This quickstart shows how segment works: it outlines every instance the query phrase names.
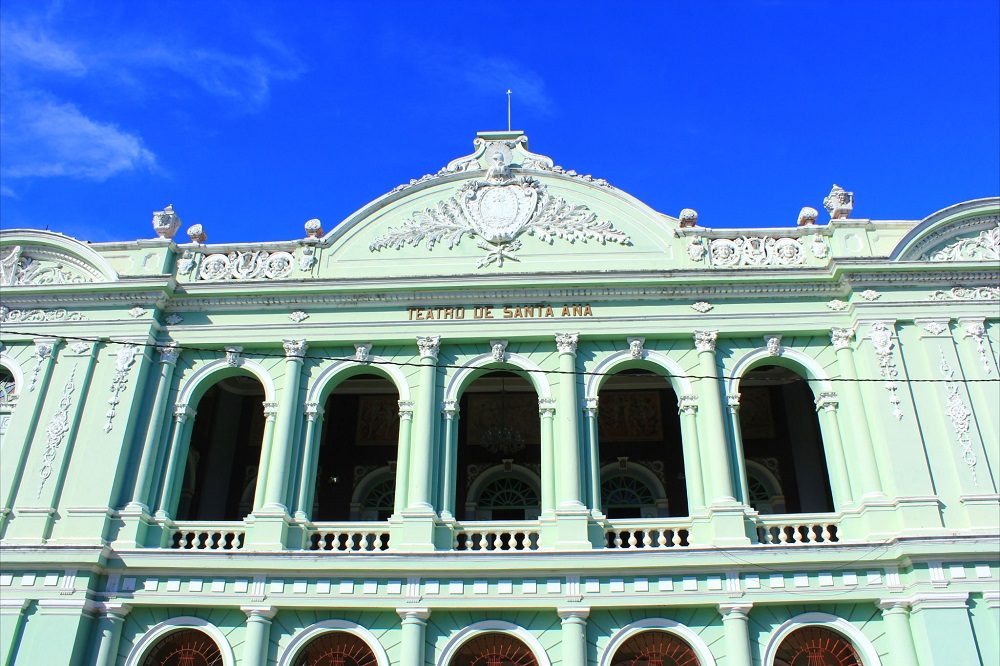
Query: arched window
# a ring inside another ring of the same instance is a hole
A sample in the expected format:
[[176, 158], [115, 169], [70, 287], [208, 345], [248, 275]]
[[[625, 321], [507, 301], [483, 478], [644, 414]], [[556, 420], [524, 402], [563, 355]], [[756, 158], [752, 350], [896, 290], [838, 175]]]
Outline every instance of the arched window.
[[611, 666], [699, 666], [700, 662], [693, 648], [680, 637], [666, 631], [651, 630], [638, 633], [626, 640], [616, 651], [611, 661]]
[[376, 666], [378, 662], [375, 654], [367, 643], [359, 637], [351, 633], [340, 631], [333, 631], [321, 635], [307, 643], [296, 656], [292, 666]]
[[[397, 454], [399, 431], [399, 394], [394, 384], [382, 376], [371, 374], [352, 376], [336, 386], [327, 398], [324, 410], [323, 429], [319, 442], [318, 459], [312, 515], [314, 521], [385, 520], [392, 514], [395, 489], [395, 462]], [[376, 486], [367, 487], [371, 482], [372, 474], [383, 476]]]
[[168, 634], [155, 643], [142, 661], [142, 666], [217, 666], [223, 663], [222, 652], [214, 640], [205, 633], [196, 629], [182, 629]]
[[844, 637], [838, 633], [825, 627], [817, 626], [806, 626], [792, 632], [783, 640], [777, 651], [774, 662], [774, 666], [863, 666], [860, 656], [851, 643]]
[[198, 403], [187, 455], [187, 459], [176, 516], [178, 520], [240, 520], [252, 511], [264, 426], [263, 400], [264, 388], [254, 376], [234, 375], [221, 380], [207, 390]]
[[504, 371], [492, 371], [473, 381], [461, 395], [457, 451], [457, 519], [462, 520], [520, 520], [537, 518], [541, 511], [540, 492], [537, 482], [540, 459], [540, 425], [537, 396], [531, 383], [517, 374]]
[[807, 381], [786, 367], [770, 365], [755, 368], [744, 374], [739, 383], [740, 402], [739, 417], [747, 475], [748, 501], [761, 513], [801, 513], [834, 511], [829, 478], [813, 393]]
[[17, 399], [17, 389], [13, 374], [8, 368], [0, 365], [0, 437], [4, 434], [8, 427], [10, 418]]
[[608, 378], [601, 387], [598, 397], [598, 451], [600, 475], [600, 497], [597, 504], [609, 518], [644, 518], [688, 514], [687, 493], [684, 476], [684, 463], [676, 395], [666, 379], [648, 370], [632, 367]]
[[506, 633], [491, 632], [478, 635], [464, 643], [450, 661], [448, 666], [539, 666], [537, 661], [529, 647], [519, 639]]

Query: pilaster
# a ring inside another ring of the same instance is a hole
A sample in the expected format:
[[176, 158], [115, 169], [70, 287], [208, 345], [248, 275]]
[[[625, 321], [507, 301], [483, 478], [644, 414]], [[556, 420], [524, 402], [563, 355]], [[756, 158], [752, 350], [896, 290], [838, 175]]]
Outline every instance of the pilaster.
[[926, 664], [977, 664], [981, 662], [971, 624], [968, 609], [968, 593], [926, 593], [914, 595], [910, 600], [913, 635], [916, 639], [916, 652]]
[[24, 627], [25, 613], [30, 603], [28, 599], [20, 599], [0, 598], [0, 666], [13, 666], [14, 649], [18, 642]]

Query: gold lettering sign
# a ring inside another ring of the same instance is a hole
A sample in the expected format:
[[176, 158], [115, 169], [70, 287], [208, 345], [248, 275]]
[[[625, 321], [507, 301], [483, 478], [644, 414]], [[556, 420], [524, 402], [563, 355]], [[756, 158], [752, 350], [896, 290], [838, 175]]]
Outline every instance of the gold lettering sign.
[[594, 317], [591, 305], [587, 303], [575, 303], [559, 305], [538, 304], [528, 305], [436, 307], [423, 308], [415, 307], [407, 308], [408, 319], [412, 321], [429, 320], [502, 319], [535, 319], [573, 317]]

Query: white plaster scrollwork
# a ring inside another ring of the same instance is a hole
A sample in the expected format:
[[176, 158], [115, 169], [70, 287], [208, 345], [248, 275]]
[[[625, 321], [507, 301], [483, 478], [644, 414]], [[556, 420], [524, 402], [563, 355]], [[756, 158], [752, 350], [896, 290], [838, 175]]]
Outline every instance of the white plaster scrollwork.
[[644, 358], [645, 354], [644, 346], [645, 338], [641, 337], [631, 337], [627, 339], [629, 347], [629, 353], [631, 358], [637, 360]]
[[0, 254], [0, 286], [30, 286], [94, 282], [96, 277], [89, 266], [67, 255], [35, 247], [25, 248], [18, 245], [6, 249], [6, 253]]
[[190, 274], [194, 269], [198, 261], [199, 254], [197, 254], [189, 249], [186, 249], [179, 260], [177, 260], [176, 267], [178, 276]]
[[10, 323], [21, 322], [41, 322], [64, 321], [81, 321], [85, 319], [83, 315], [77, 312], [69, 312], [64, 309], [11, 309], [5, 306], [0, 306], [0, 322]]
[[505, 260], [518, 261], [515, 254], [521, 247], [520, 235], [530, 235], [550, 244], [556, 241], [631, 244], [630, 238], [610, 223], [598, 221], [596, 214], [583, 205], [572, 205], [560, 197], [549, 194], [544, 184], [529, 175], [514, 176], [510, 171], [508, 158], [499, 152], [493, 152], [494, 162], [483, 180], [470, 181], [451, 197], [438, 203], [435, 207], [416, 212], [398, 228], [391, 228], [371, 242], [370, 251], [377, 252], [387, 248], [398, 250], [407, 245], [418, 246], [423, 243], [430, 250], [440, 241], [452, 249], [466, 236], [478, 238], [477, 247], [487, 253], [476, 265], [481, 268], [493, 264], [501, 268]]
[[949, 325], [948, 320], [928, 320], [921, 323], [926, 332], [932, 335], [940, 335], [949, 329]]
[[965, 323], [965, 329], [967, 336], [972, 338], [975, 343], [977, 351], [986, 374], [992, 374], [992, 367], [986, 345], [986, 335], [985, 326], [983, 321], [970, 321]]
[[[993, 228], [982, 231], [977, 237], [962, 239], [928, 255], [926, 258], [933, 262], [980, 261], [995, 261], [1000, 260], [1000, 225]], [[995, 216], [992, 220], [998, 220]]]
[[885, 381], [884, 385], [888, 393], [893, 415], [897, 421], [902, 420], [903, 414], [900, 406], [901, 400], [898, 394], [898, 385], [896, 381], [898, 373], [893, 355], [893, 326], [891, 322], [878, 321], [871, 324], [870, 337], [878, 362], [880, 375]]
[[106, 421], [104, 427], [105, 433], [110, 433], [113, 427], [113, 420], [116, 415], [117, 407], [120, 402], [119, 394], [127, 388], [129, 371], [135, 359], [139, 347], [133, 342], [121, 344], [116, 355], [115, 368], [110, 387], [111, 394], [108, 400], [109, 408], [106, 414]]
[[57, 410], [46, 428], [46, 445], [42, 455], [41, 467], [39, 472], [40, 480], [37, 497], [41, 497], [45, 484], [52, 474], [56, 455], [70, 429], [69, 412], [72, 402], [72, 398], [75, 391], [75, 378], [76, 366], [74, 365], [64, 386]]
[[691, 308], [697, 312], [704, 314], [712, 310], [714, 307], [713, 305], [705, 301], [699, 301], [692, 304]]
[[694, 331], [694, 341], [695, 347], [698, 352], [715, 352], [718, 336], [718, 331], [709, 331], [701, 330], [699, 331]]
[[835, 349], [848, 349], [855, 334], [854, 328], [833, 328], [831, 331], [831, 341]]
[[234, 368], [242, 366], [242, 354], [243, 348], [238, 346], [227, 346], [225, 348], [226, 362], [228, 366]]
[[678, 399], [678, 413], [691, 416], [695, 415], [698, 407], [697, 402], [697, 396], [693, 394], [680, 395]]
[[271, 252], [260, 250], [256, 251], [233, 251], [226, 254], [218, 253], [210, 254], [202, 260], [196, 278], [205, 281], [279, 279], [287, 277], [295, 267], [294, 257], [291, 253], [284, 251]]
[[765, 336], [765, 346], [769, 356], [780, 356], [783, 350], [781, 343], [782, 336], [778, 335], [772, 335], [770, 336]]
[[167, 364], [175, 364], [179, 357], [181, 351], [176, 342], [171, 342], [158, 348], [160, 355], [160, 362]]
[[801, 241], [796, 238], [751, 237], [745, 236], [735, 239], [711, 239], [708, 254], [712, 266], [737, 268], [742, 267], [785, 266], [802, 264], [805, 257]]
[[417, 336], [417, 341], [418, 349], [420, 358], [429, 358], [437, 360], [440, 348], [441, 335], [435, 335], [433, 336]]
[[836, 411], [839, 405], [838, 396], [836, 392], [822, 392], [815, 398], [815, 403], [817, 411], [821, 410], [828, 411]]
[[838, 299], [833, 299], [827, 303], [827, 307], [831, 310], [836, 311], [844, 311], [848, 307], [848, 303], [842, 300]]
[[955, 287], [949, 290], [938, 290], [929, 294], [929, 300], [938, 301], [956, 300], [963, 301], [977, 301], [1000, 300], [1000, 287], [986, 286], [981, 287]]
[[300, 323], [310, 317], [307, 313], [301, 310], [297, 310], [289, 313], [288, 318], [295, 323]]
[[939, 368], [946, 381], [945, 385], [946, 395], [945, 412], [950, 420], [960, 446], [962, 460], [969, 468], [974, 485], [978, 485], [976, 470], [978, 460], [973, 450], [969, 432], [971, 425], [972, 412], [961, 397], [959, 389], [959, 382], [955, 379], [953, 370], [944, 355], [943, 350], [939, 349], [940, 361]]
[[694, 237], [689, 244], [687, 250], [690, 259], [695, 262], [702, 262], [708, 251], [706, 240], [700, 237]]
[[306, 340], [302, 339], [283, 339], [283, 348], [287, 359], [288, 358], [295, 358], [300, 359], [305, 356], [308, 346]]
[[880, 293], [872, 289], [868, 289], [858, 294], [861, 298], [867, 301], [872, 302], [879, 299], [882, 295]]
[[558, 353], [563, 354], [576, 354], [579, 338], [579, 333], [556, 333], [555, 338]]
[[34, 355], [35, 361], [28, 382], [28, 391], [32, 393], [35, 389], [43, 361], [51, 356], [54, 348], [54, 340], [48, 339], [43, 340], [36, 340]]
[[302, 253], [299, 259], [298, 266], [299, 270], [303, 272], [308, 272], [315, 266], [318, 260], [314, 248], [310, 246], [306, 246], [302, 248]]
[[504, 362], [506, 358], [508, 342], [507, 340], [491, 340], [490, 343], [492, 360], [496, 362]]
[[177, 325], [183, 322], [184, 320], [183, 316], [177, 313], [172, 313], [164, 319], [166, 324], [171, 325]]
[[367, 363], [370, 359], [370, 354], [372, 347], [372, 343], [354, 343], [355, 351], [355, 356], [354, 360], [360, 363]]

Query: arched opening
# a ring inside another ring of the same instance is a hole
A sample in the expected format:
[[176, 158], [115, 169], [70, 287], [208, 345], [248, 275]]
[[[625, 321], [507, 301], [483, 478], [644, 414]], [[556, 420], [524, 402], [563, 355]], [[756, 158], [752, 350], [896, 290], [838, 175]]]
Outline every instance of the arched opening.
[[354, 634], [342, 631], [331, 631], [323, 634], [309, 641], [298, 653], [292, 663], [293, 666], [377, 666], [378, 662], [375, 653], [365, 641]]
[[791, 632], [778, 647], [774, 661], [774, 666], [864, 666], [860, 656], [850, 641], [840, 634], [828, 628], [819, 626], [806, 626]]
[[517, 374], [504, 371], [492, 371], [474, 380], [461, 395], [457, 453], [457, 519], [462, 520], [524, 520], [537, 518], [541, 510], [539, 479], [540, 463], [540, 424], [537, 395], [532, 384]]
[[264, 429], [264, 387], [254, 376], [232, 375], [219, 381], [206, 391], [199, 401], [191, 435], [177, 513], [177, 520], [203, 520], [226, 521], [241, 520], [252, 511]]
[[506, 633], [496, 632], [490, 632], [477, 635], [460, 646], [455, 655], [449, 662], [448, 666], [538, 666], [538, 662], [530, 648], [523, 642], [516, 637]]
[[372, 374], [361, 374], [346, 379], [334, 388], [325, 402], [322, 433], [319, 439], [312, 517], [313, 521], [387, 520], [392, 513], [395, 490], [395, 468], [399, 431], [399, 395], [395, 385], [384, 377]]
[[792, 513], [827, 512], [834, 511], [830, 483], [812, 389], [804, 378], [785, 367], [769, 365], [755, 368], [744, 374], [739, 383], [740, 402], [739, 417], [747, 475], [748, 503], [762, 514], [783, 512]]
[[10, 418], [17, 400], [17, 387], [13, 373], [6, 367], [0, 364], [0, 438], [4, 435], [9, 425]]
[[611, 666], [699, 666], [700, 662], [694, 649], [685, 641], [674, 634], [664, 631], [650, 630], [640, 632], [627, 639], [616, 651], [611, 661]]
[[598, 411], [598, 448], [600, 475], [600, 509], [609, 518], [647, 518], [688, 515], [680, 421], [677, 411], [678, 400], [674, 390], [663, 377], [644, 369], [627, 369], [606, 379], [599, 392]]
[[196, 629], [182, 629], [168, 633], [154, 644], [142, 661], [142, 666], [215, 666], [223, 664], [223, 656], [220, 648], [210, 636], [204, 632]]

